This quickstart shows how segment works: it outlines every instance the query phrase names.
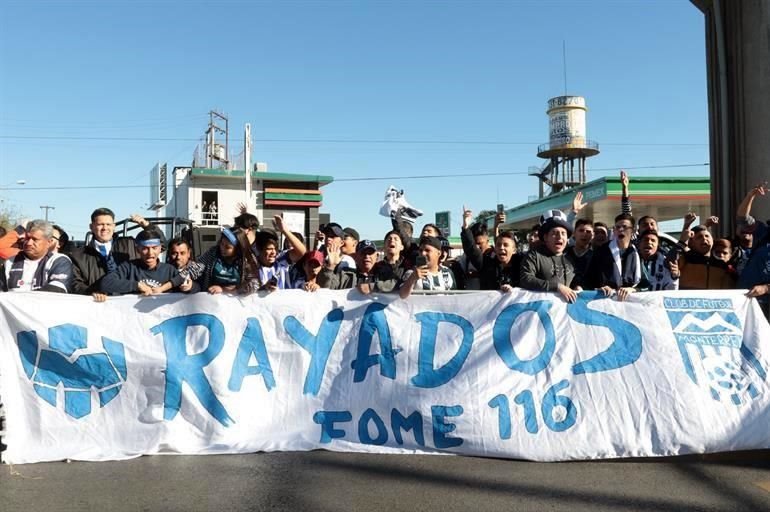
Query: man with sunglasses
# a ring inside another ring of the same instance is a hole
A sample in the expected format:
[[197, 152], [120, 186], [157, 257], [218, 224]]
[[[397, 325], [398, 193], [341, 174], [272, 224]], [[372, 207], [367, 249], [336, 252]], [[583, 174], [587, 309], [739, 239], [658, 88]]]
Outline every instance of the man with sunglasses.
[[69, 293], [72, 280], [72, 263], [67, 256], [53, 251], [55, 243], [52, 224], [44, 220], [33, 220], [27, 224], [22, 249], [14, 258], [5, 261], [0, 278], [0, 288], [4, 291], [45, 291], [63, 293]]

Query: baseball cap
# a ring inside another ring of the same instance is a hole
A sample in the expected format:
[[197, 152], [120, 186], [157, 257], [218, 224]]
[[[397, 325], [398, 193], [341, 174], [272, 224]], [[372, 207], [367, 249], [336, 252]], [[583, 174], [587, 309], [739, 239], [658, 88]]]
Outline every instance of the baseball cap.
[[370, 240], [363, 240], [357, 244], [356, 251], [359, 252], [368, 252], [366, 251], [376, 252], [377, 250], [375, 243]]
[[438, 237], [428, 236], [420, 238], [420, 246], [426, 244], [433, 247], [441, 252], [441, 242]]
[[340, 237], [340, 238], [344, 237], [344, 233], [340, 225], [336, 223], [329, 223], [324, 227], [323, 231], [324, 235], [332, 237]]
[[313, 250], [306, 253], [306, 257], [308, 262], [314, 262], [319, 265], [323, 265], [325, 259], [324, 255], [321, 251]]
[[343, 232], [344, 236], [349, 236], [353, 238], [357, 241], [361, 239], [360, 238], [359, 234], [354, 228], [350, 227], [343, 228]]

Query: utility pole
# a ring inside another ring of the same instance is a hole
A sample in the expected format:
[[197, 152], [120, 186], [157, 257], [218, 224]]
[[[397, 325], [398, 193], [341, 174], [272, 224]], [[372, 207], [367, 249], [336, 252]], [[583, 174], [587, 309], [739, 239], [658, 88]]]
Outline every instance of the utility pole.
[[251, 195], [252, 195], [251, 166], [252, 147], [251, 140], [251, 127], [250, 123], [246, 123], [244, 129], [244, 158], [245, 180], [245, 197], [246, 195], [245, 203], [248, 208], [252, 206]]
[[44, 205], [40, 206], [41, 211], [42, 210], [45, 210], [45, 221], [48, 221], [48, 214], [49, 210], [53, 210], [56, 208], [53, 206]]

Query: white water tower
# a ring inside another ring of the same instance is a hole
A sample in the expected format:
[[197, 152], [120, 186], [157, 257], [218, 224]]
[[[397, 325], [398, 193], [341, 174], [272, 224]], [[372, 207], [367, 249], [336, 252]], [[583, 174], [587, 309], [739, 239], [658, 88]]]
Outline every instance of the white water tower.
[[586, 182], [586, 158], [599, 154], [599, 144], [587, 139], [586, 124], [586, 115], [587, 109], [584, 97], [578, 96], [559, 96], [549, 99], [547, 114], [549, 118], [549, 142], [538, 147], [538, 157], [550, 160], [549, 164], [543, 169], [543, 173], [538, 175], [541, 180], [550, 186], [552, 192], [557, 192]]

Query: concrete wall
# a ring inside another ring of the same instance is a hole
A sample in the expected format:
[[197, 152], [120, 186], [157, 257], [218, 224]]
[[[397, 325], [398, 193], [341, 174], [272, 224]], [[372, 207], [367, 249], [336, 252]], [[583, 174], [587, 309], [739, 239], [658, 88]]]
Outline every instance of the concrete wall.
[[[748, 191], [755, 185], [770, 179], [770, 0], [691, 0], [704, 14], [706, 29], [706, 51], [708, 71], [712, 193], [713, 212], [726, 221], [725, 226], [732, 227], [736, 208]], [[770, 196], [755, 201], [753, 212], [762, 220], [770, 219]]]

